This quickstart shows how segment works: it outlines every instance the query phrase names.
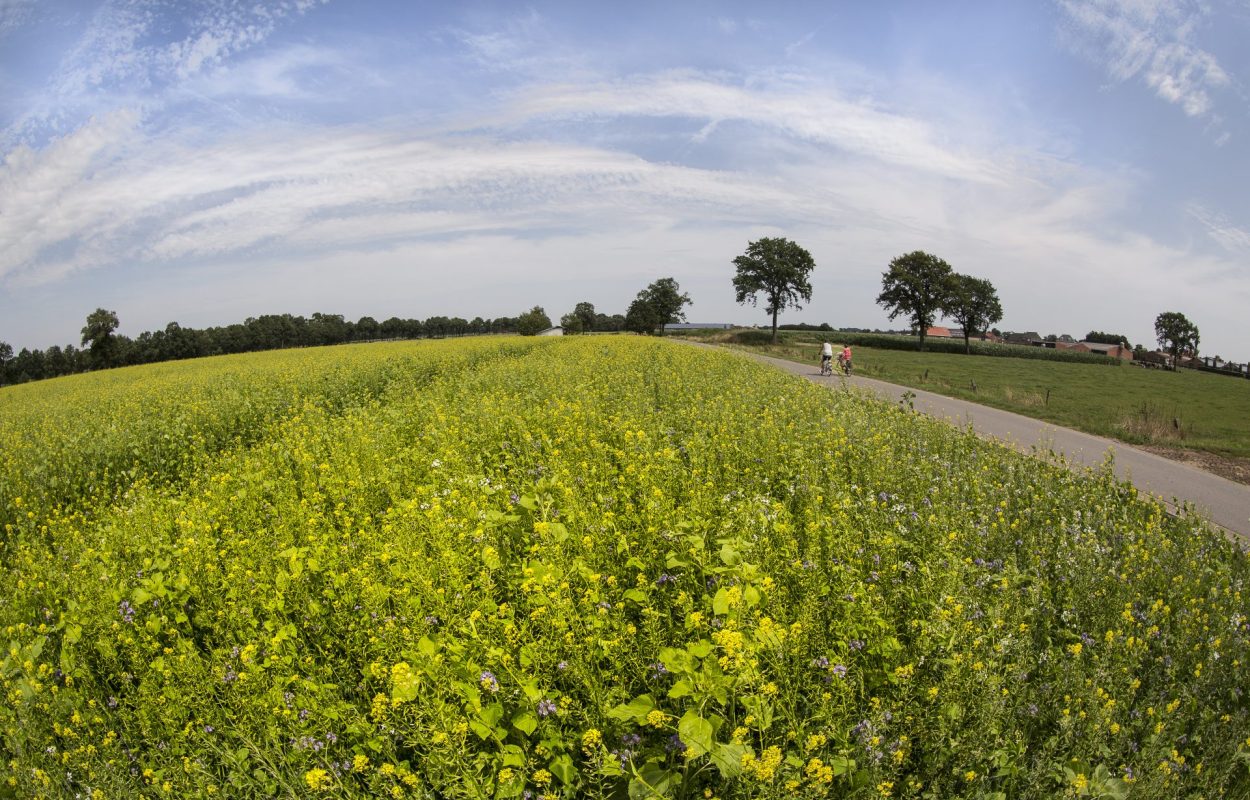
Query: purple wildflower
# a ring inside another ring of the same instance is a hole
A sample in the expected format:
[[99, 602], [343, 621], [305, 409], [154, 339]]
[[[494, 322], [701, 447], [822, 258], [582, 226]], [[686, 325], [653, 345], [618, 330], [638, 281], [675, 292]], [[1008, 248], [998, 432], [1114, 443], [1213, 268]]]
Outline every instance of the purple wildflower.
[[842, 664], [838, 664], [833, 666], [832, 670], [833, 674], [839, 678], [844, 678], [846, 675], [848, 670], [846, 666]]
[[669, 674], [669, 671], [662, 662], [657, 661], [649, 665], [651, 672], [651, 677], [653, 680], [657, 680]]
[[676, 577], [667, 573], [662, 573], [655, 582], [655, 585], [662, 588], [666, 585], [671, 585], [676, 583], [677, 581]]
[[119, 613], [121, 614], [123, 622], [128, 623], [133, 623], [133, 619], [135, 614], [135, 610], [127, 600], [122, 600], [119, 604]]
[[499, 692], [499, 684], [496, 678], [492, 672], [484, 669], [479, 676], [479, 682], [482, 687], [492, 693]]
[[678, 734], [672, 734], [665, 743], [665, 749], [671, 753], [681, 753], [685, 751], [687, 747]]
[[557, 706], [552, 700], [544, 698], [538, 702], [536, 710], [539, 717], [544, 717], [548, 716], [557, 712]]

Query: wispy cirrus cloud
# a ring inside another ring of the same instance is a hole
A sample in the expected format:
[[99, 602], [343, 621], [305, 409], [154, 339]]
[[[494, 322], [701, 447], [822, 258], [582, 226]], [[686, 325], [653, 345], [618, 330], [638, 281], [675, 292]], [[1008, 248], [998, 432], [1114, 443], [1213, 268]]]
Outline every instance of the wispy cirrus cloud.
[[34, 8], [34, 0], [0, 0], [0, 40], [24, 24], [29, 19]]
[[1212, 112], [1214, 105], [1212, 93], [1230, 85], [1231, 79], [1212, 53], [1196, 43], [1210, 9], [1203, 4], [1186, 0], [1059, 0], [1059, 6], [1070, 24], [1073, 45], [1105, 68], [1111, 78], [1118, 82], [1139, 78], [1161, 98], [1180, 107], [1189, 116], [1203, 116]]
[[1204, 227], [1211, 238], [1227, 251], [1235, 255], [1250, 255], [1250, 231], [1233, 223], [1225, 214], [1210, 209], [1198, 204], [1191, 204], [1187, 212]]
[[[286, 0], [274, 3], [255, 3], [233, 0], [209, 4], [178, 4], [171, 6], [147, 0], [128, 2], [109, 0], [95, 10], [75, 44], [69, 48], [44, 86], [30, 98], [26, 112], [9, 124], [0, 139], [2, 145], [30, 138], [32, 133], [63, 134], [76, 128], [88, 115], [111, 112], [120, 104], [148, 109], [161, 109], [168, 92], [209, 69], [265, 42], [283, 22], [329, 0]], [[31, 15], [22, 4], [9, 1], [0, 10], [0, 33], [9, 18], [17, 28]], [[170, 29], [186, 31], [171, 39], [165, 33]]]
[[[691, 119], [706, 124], [738, 121], [784, 133], [796, 139], [897, 165], [968, 182], [1002, 184], [1008, 179], [1006, 173], [994, 160], [942, 143], [943, 135], [929, 121], [881, 108], [870, 99], [846, 99], [832, 86], [790, 77], [761, 76], [735, 82], [731, 77], [682, 70], [585, 84], [549, 84], [528, 88], [516, 95], [512, 111], [526, 118], [614, 118]], [[706, 128], [695, 135], [707, 138]]]

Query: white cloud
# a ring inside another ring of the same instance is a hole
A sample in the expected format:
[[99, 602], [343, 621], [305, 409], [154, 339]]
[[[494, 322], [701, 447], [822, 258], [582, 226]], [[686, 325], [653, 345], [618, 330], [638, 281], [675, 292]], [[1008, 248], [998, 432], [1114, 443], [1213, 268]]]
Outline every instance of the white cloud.
[[675, 72], [586, 85], [546, 85], [526, 90], [518, 95], [512, 112], [527, 121], [535, 117], [561, 118], [610, 117], [677, 118], [723, 122], [735, 120], [762, 126], [817, 145], [832, 146], [856, 155], [864, 155], [892, 164], [970, 182], [1002, 184], [1008, 176], [992, 159], [969, 154], [941, 144], [941, 135], [927, 121], [882, 109], [868, 99], [852, 100], [840, 96], [834, 87], [806, 85], [782, 79], [738, 86], [719, 77], [690, 72]]
[[1059, 5], [1072, 25], [1076, 47], [1102, 64], [1114, 80], [1121, 82], [1138, 77], [1161, 98], [1181, 107], [1188, 116], [1201, 116], [1210, 113], [1214, 103], [1210, 92], [1229, 86], [1230, 78], [1214, 56], [1196, 43], [1199, 28], [1208, 12], [1207, 6], [1185, 0], [1059, 0]]
[[[211, 4], [165, 4], [149, 0], [134, 2], [108, 0], [97, 8], [76, 44], [68, 49], [45, 87], [34, 96], [26, 112], [4, 131], [0, 141], [20, 141], [32, 131], [50, 128], [55, 134], [77, 127], [85, 117], [114, 110], [119, 105], [140, 105], [161, 107], [164, 92], [266, 41], [286, 18], [303, 13], [325, 1], [265, 4], [234, 0]], [[184, 28], [188, 31], [182, 38], [155, 43], [167, 28]], [[0, 8], [0, 33], [11, 14], [6, 8], [22, 8], [16, 4]]]
[[1188, 213], [1202, 224], [1210, 237], [1231, 254], [1245, 256], [1250, 254], [1250, 230], [1235, 225], [1226, 215], [1209, 209], [1197, 204], [1191, 204], [1188, 209]]
[[135, 131], [137, 116], [132, 112], [120, 111], [100, 119], [94, 119], [73, 134], [53, 142], [40, 152], [23, 145], [11, 150], [0, 169], [0, 240], [7, 244], [0, 254], [0, 278], [35, 267], [45, 249], [72, 239], [87, 239], [115, 225], [126, 223], [125, 211], [114, 206], [92, 208], [84, 206], [78, 199], [111, 160], [124, 150]]
[[34, 0], [0, 0], [0, 40], [27, 23], [35, 6]]

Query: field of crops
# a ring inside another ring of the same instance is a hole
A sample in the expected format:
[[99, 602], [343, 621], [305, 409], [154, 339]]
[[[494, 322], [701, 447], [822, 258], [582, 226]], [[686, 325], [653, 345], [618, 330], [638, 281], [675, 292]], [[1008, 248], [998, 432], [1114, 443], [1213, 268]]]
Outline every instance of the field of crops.
[[1246, 554], [1193, 519], [1172, 519], [1105, 474], [1080, 477], [853, 393], [829, 391], [733, 355], [631, 336], [347, 346], [196, 361], [67, 378], [0, 390], [0, 622], [5, 634], [0, 750], [7, 767], [0, 797], [613, 797], [1244, 798], [1250, 795], [1250, 700], [1242, 690], [1250, 649]]

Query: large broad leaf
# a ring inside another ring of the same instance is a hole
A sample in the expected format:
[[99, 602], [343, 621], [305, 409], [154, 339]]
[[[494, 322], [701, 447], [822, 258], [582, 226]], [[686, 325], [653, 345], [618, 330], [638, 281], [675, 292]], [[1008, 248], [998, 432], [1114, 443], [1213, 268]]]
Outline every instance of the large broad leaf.
[[716, 744], [711, 750], [710, 759], [716, 766], [720, 772], [721, 776], [727, 779], [734, 778], [742, 772], [742, 759], [747, 750], [746, 745], [739, 743], [726, 743], [724, 744]]
[[644, 722], [648, 714], [655, 709], [655, 702], [651, 695], [645, 694], [635, 698], [628, 703], [619, 705], [608, 711], [608, 716], [617, 720]]
[[548, 771], [566, 786], [572, 786], [576, 780], [577, 772], [571, 757], [567, 754], [561, 754], [552, 759], [548, 766]]
[[680, 774], [666, 769], [654, 761], [649, 761], [635, 772], [635, 777], [629, 781], [628, 790], [630, 800], [654, 800], [671, 797], [681, 781]]
[[681, 674], [689, 674], [693, 672], [695, 662], [691, 655], [684, 649], [666, 647], [661, 649], [659, 656], [662, 664], [671, 672]]
[[674, 699], [690, 695], [694, 690], [694, 686], [692, 682], [688, 680], [679, 680], [670, 689], [667, 696]]
[[712, 723], [699, 715], [692, 708], [684, 714], [679, 722], [678, 731], [681, 741], [688, 747], [687, 757], [692, 758], [702, 755], [710, 751], [714, 745], [714, 729]]
[[512, 726], [522, 733], [528, 736], [537, 728], [538, 722], [536, 715], [532, 712], [524, 711], [514, 716], [511, 722]]

